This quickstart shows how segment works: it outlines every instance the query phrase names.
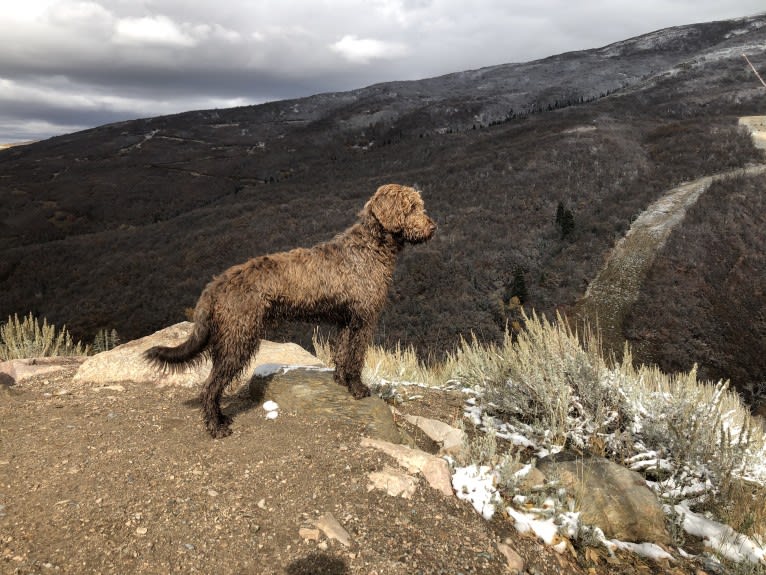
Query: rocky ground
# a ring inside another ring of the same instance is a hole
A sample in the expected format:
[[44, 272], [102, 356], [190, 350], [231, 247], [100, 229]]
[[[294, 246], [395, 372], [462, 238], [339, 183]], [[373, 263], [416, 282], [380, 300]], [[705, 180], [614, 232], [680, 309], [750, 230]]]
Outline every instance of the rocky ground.
[[[695, 573], [694, 567], [643, 560], [628, 554], [610, 558], [596, 549], [571, 550], [561, 555], [531, 537], [518, 534], [500, 513], [488, 523], [467, 503], [440, 493], [418, 475], [414, 496], [406, 500], [369, 487], [371, 473], [398, 466], [391, 457], [363, 444], [364, 424], [326, 412], [280, 409], [277, 419], [267, 419], [261, 401], [247, 388], [236, 389], [225, 401], [225, 412], [236, 415], [232, 437], [214, 441], [203, 430], [194, 388], [122, 382], [98, 387], [73, 381], [74, 365], [59, 371], [38, 375], [10, 385], [0, 384], [0, 573], [215, 573], [354, 574], [509, 574], [503, 541], [521, 557], [524, 573], [540, 575], [592, 573]], [[403, 394], [405, 401], [396, 407], [403, 413], [428, 416], [453, 424], [462, 417], [462, 396], [455, 392], [418, 389]], [[396, 422], [422, 448], [433, 451], [437, 446], [397, 415]], [[333, 532], [333, 518], [340, 528]]]

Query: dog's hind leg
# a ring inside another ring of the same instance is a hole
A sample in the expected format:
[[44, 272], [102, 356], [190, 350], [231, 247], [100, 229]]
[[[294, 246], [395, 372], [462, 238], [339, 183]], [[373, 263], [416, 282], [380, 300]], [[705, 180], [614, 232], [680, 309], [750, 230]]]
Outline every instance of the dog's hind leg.
[[231, 434], [230, 425], [232, 421], [230, 417], [223, 414], [220, 405], [222, 394], [227, 385], [240, 374], [250, 358], [257, 350], [260, 340], [246, 342], [239, 342], [237, 346], [229, 348], [225, 354], [215, 347], [211, 350], [212, 368], [201, 393], [201, 397], [204, 423], [211, 436], [215, 438], [222, 438]]

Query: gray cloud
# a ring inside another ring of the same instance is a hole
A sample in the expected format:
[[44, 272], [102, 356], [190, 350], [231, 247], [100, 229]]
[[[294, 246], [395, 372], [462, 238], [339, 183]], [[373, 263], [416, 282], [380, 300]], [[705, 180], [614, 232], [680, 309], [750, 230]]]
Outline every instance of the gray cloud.
[[187, 2], [180, 0], [24, 0], [0, 11], [3, 46], [0, 56], [0, 142], [36, 139], [109, 122], [194, 109], [234, 106], [359, 87], [381, 81], [415, 79], [502, 63], [525, 61], [567, 51], [595, 47], [668, 26], [750, 15], [763, 10], [762, 0], [716, 0], [636, 1], [478, 0], [469, 9], [459, 0], [334, 0], [320, 3], [311, 1], [241, 0]]

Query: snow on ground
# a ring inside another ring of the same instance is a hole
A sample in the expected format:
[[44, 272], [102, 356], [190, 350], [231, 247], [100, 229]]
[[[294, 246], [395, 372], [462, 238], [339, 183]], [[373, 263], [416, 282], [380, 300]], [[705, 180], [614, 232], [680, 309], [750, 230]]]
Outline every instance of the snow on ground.
[[257, 366], [253, 371], [253, 375], [259, 377], [267, 377], [271, 375], [282, 373], [286, 373], [293, 370], [299, 369], [317, 371], [333, 371], [333, 368], [329, 368], [303, 365], [292, 365], [277, 363], [265, 363]]
[[690, 510], [687, 502], [683, 502], [674, 506], [675, 511], [683, 517], [683, 527], [686, 532], [694, 536], [702, 538], [706, 545], [730, 560], [737, 562], [748, 561], [766, 566], [766, 542], [759, 544], [755, 541], [737, 532], [729, 526], [716, 522]]
[[266, 419], [276, 419], [278, 416], [278, 412], [279, 406], [275, 401], [269, 400], [263, 404], [263, 408], [266, 412]]
[[496, 487], [497, 476], [490, 466], [481, 466], [471, 465], [466, 467], [455, 467], [452, 479], [452, 485], [457, 497], [462, 500], [468, 500], [478, 512], [488, 521], [492, 518], [496, 510], [496, 504], [500, 501]]
[[660, 546], [652, 543], [638, 543], [624, 542], [614, 539], [605, 541], [606, 546], [611, 550], [618, 549], [626, 550], [645, 557], [659, 561], [665, 559], [674, 561], [673, 556], [667, 552]]
[[507, 507], [506, 511], [513, 520], [515, 528], [521, 533], [533, 532], [539, 538], [559, 552], [564, 552], [567, 548], [567, 541], [559, 535], [559, 527], [555, 522], [555, 518], [539, 519], [533, 514], [521, 512], [511, 507]]

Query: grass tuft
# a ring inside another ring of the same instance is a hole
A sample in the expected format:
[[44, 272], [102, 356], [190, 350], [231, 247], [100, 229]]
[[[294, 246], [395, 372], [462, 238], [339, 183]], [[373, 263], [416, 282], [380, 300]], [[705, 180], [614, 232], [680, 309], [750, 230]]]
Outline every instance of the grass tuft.
[[70, 356], [87, 355], [90, 350], [89, 346], [84, 346], [79, 342], [74, 342], [68, 332], [65, 326], [59, 330], [48, 324], [44, 318], [41, 325], [39, 320], [30, 313], [21, 321], [17, 315], [9, 317], [7, 322], [0, 327], [0, 360], [22, 359], [29, 358], [55, 356]]

